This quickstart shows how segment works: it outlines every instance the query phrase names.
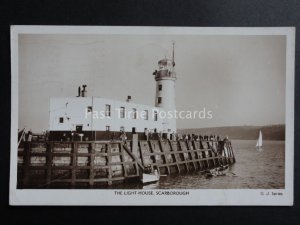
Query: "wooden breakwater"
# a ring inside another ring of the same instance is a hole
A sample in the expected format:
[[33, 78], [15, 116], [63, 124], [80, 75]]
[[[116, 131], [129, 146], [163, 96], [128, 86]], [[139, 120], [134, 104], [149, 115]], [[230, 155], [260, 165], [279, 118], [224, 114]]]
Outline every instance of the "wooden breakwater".
[[231, 164], [235, 162], [234, 153], [230, 141], [224, 141], [206, 140], [196, 141], [182, 140], [178, 141], [162, 140], [138, 140], [133, 137], [132, 141], [123, 142], [119, 141], [74, 141], [69, 142], [47, 141], [24, 142], [20, 144], [18, 152], [18, 188], [69, 188], [82, 186], [83, 187], [94, 187], [132, 180], [138, 180], [142, 173], [147, 169], [157, 169], [160, 174], [172, 174], [185, 173], [195, 171], [202, 171], [222, 165]]

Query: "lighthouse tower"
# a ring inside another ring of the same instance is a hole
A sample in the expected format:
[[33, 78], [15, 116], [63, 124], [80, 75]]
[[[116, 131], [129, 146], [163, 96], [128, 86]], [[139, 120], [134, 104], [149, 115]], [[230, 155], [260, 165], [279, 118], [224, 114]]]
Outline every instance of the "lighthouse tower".
[[[174, 44], [173, 42], [172, 60], [166, 58], [159, 61], [158, 64], [158, 69], [152, 74], [155, 75], [156, 87], [155, 106], [161, 108], [161, 110], [166, 112], [159, 115], [163, 116], [166, 115], [166, 118], [164, 119], [163, 126], [164, 133], [171, 133], [176, 132], [176, 127], [175, 108], [176, 110], [175, 101], [175, 88], [176, 74], [174, 69], [175, 65], [174, 54]], [[170, 118], [169, 113], [170, 111], [172, 114], [172, 118]]]

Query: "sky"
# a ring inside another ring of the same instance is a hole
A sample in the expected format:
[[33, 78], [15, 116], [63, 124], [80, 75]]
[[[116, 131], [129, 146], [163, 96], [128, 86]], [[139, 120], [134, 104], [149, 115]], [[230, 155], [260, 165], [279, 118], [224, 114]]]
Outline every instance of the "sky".
[[48, 130], [50, 97], [77, 97], [77, 87], [83, 84], [87, 85], [88, 96], [94, 96], [119, 100], [125, 100], [128, 95], [132, 95], [132, 101], [137, 103], [154, 106], [155, 94], [155, 81], [152, 74], [157, 68], [158, 60], [172, 55], [172, 42], [175, 41], [175, 70], [177, 74], [176, 87], [176, 109], [185, 111], [204, 110], [212, 112], [213, 119], [177, 119], [177, 128], [194, 128], [228, 126], [285, 124], [285, 98], [286, 36], [250, 35], [239, 36], [205, 35], [92, 35], [80, 34], [76, 35], [52, 34], [19, 34], [19, 129], [26, 128], [36, 131]]

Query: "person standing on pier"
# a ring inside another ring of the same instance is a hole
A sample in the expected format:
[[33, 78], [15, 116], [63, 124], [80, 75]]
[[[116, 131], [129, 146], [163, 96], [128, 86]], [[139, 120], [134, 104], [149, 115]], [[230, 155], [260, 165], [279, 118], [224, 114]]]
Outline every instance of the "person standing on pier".
[[146, 138], [147, 142], [149, 139], [149, 131], [146, 127], [144, 131]]
[[121, 130], [121, 135], [120, 136], [122, 141], [126, 144], [127, 138], [126, 134], [124, 130]]
[[28, 136], [27, 141], [30, 142], [32, 141], [32, 133], [31, 128], [28, 132]]
[[161, 130], [158, 134], [159, 140], [162, 140], [162, 133]]

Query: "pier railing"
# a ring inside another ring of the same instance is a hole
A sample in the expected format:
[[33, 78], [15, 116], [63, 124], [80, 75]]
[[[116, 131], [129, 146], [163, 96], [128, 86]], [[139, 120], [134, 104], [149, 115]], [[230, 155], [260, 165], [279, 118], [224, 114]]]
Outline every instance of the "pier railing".
[[160, 174], [169, 174], [184, 173], [192, 171], [198, 171], [210, 169], [222, 165], [234, 163], [235, 159], [232, 147], [230, 141], [221, 142], [215, 141], [193, 141], [183, 140], [179, 141], [161, 140], [163, 141], [156, 140], [144, 141], [140, 140], [136, 144], [131, 141], [124, 142], [118, 141], [111, 142], [107, 141], [86, 141], [60, 142], [50, 141], [24, 142], [20, 144], [18, 154], [18, 188], [60, 188], [85, 187], [92, 187], [100, 185], [109, 185], [131, 179], [138, 179], [145, 169], [157, 169]]

